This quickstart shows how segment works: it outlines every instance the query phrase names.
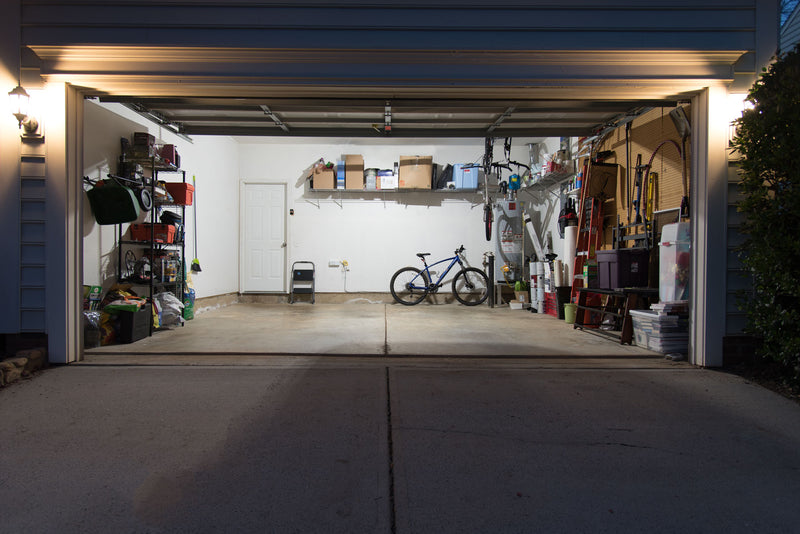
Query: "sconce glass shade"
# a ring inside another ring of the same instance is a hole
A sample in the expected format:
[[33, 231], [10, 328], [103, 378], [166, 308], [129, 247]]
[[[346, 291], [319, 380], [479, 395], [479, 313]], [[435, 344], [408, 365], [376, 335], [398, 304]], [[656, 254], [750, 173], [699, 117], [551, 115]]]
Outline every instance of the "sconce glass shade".
[[25, 89], [18, 85], [8, 93], [9, 95], [10, 106], [13, 114], [17, 119], [21, 127], [28, 115], [28, 108], [30, 96], [25, 90]]

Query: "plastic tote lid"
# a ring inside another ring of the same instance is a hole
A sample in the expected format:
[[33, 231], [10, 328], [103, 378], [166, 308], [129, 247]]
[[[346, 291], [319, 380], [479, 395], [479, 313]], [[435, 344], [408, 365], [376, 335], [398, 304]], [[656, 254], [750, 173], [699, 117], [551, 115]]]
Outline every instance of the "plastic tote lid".
[[667, 246], [677, 244], [688, 244], [691, 242], [690, 235], [690, 225], [686, 222], [679, 223], [674, 223], [665, 225], [662, 230], [660, 245]]

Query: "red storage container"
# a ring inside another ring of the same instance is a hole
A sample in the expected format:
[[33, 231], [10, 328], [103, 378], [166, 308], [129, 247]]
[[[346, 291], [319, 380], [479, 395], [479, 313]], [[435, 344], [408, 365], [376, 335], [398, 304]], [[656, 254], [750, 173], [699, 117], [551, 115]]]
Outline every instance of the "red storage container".
[[558, 317], [558, 308], [557, 297], [556, 293], [544, 292], [545, 299], [544, 304], [544, 311], [545, 313], [554, 317]]
[[[174, 242], [176, 229], [174, 225], [162, 224], [153, 224], [153, 235], [155, 242], [165, 243], [169, 244]], [[149, 241], [151, 237], [151, 224], [137, 224], [131, 224], [131, 238], [135, 241]]]
[[192, 205], [193, 199], [194, 186], [187, 183], [172, 183], [166, 182], [165, 187], [174, 200], [174, 204], [181, 205]]

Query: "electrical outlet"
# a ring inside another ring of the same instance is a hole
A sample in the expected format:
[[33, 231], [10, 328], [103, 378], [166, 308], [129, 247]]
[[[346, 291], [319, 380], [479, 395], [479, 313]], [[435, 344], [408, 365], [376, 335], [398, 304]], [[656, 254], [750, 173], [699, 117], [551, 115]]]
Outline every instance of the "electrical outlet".
[[328, 265], [330, 267], [339, 267], [340, 263], [338, 260], [329, 260]]

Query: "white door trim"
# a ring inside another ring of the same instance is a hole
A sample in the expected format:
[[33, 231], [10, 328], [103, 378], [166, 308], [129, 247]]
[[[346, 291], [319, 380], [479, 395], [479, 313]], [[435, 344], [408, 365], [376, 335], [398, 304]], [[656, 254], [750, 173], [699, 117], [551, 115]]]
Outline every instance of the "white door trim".
[[46, 178], [47, 183], [46, 254], [46, 330], [48, 337], [48, 359], [54, 363], [69, 363], [83, 359], [82, 301], [83, 243], [82, 233], [83, 171], [83, 95], [76, 89], [68, 84], [48, 87], [47, 91], [63, 99], [64, 105], [55, 105], [48, 116], [47, 143], [48, 152]]
[[709, 87], [692, 100], [692, 189], [690, 204], [692, 245], [691, 266], [691, 297], [690, 346], [689, 360], [692, 364], [709, 367], [717, 367], [723, 364], [722, 342], [725, 334], [726, 266], [727, 251], [726, 247], [728, 171], [727, 166], [727, 137], [729, 120], [726, 115], [727, 91], [725, 87]]

